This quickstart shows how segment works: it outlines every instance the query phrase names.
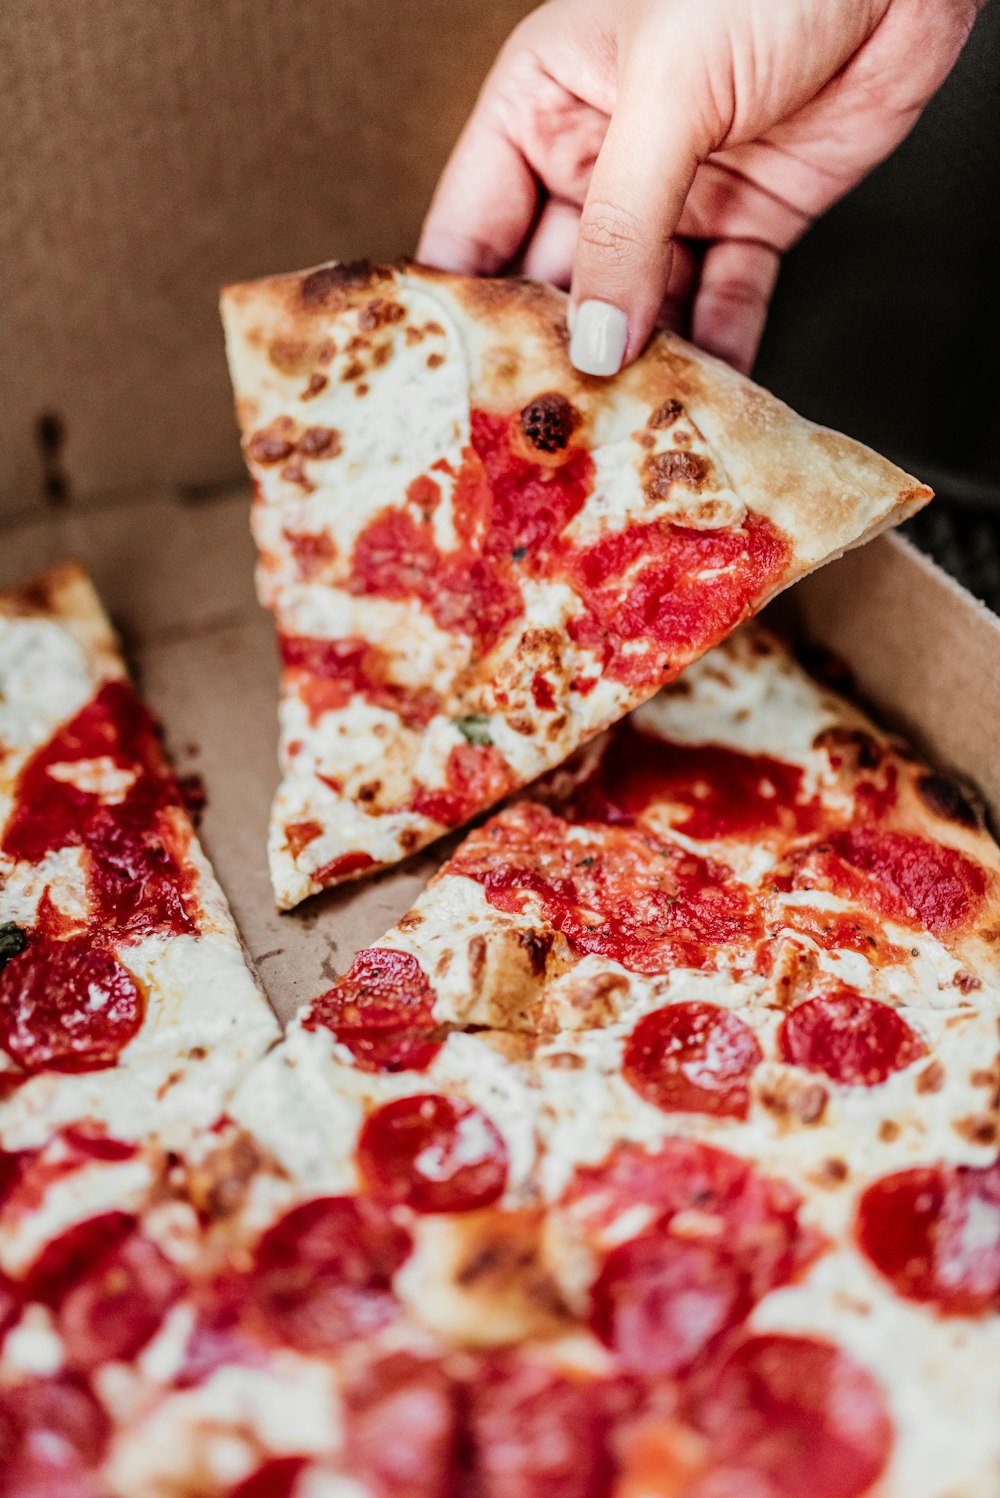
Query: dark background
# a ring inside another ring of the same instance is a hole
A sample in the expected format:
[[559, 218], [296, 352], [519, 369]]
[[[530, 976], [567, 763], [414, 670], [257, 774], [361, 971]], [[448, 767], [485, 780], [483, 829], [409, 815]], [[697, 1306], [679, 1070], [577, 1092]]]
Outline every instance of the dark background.
[[910, 136], [866, 181], [828, 212], [786, 258], [754, 375], [811, 417], [867, 441], [934, 486], [940, 500], [910, 525], [911, 534], [1000, 613], [1000, 3], [991, 0], [980, 16], [957, 66]]

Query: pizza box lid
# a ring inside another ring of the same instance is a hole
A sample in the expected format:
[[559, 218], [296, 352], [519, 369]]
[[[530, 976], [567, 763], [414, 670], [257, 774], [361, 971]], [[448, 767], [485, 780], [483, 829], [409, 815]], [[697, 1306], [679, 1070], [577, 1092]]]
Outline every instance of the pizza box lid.
[[[244, 485], [200, 504], [153, 491], [128, 504], [54, 512], [7, 529], [0, 552], [0, 587], [76, 555], [86, 564], [121, 634], [139, 688], [165, 725], [168, 746], [180, 774], [200, 774], [208, 796], [201, 833], [268, 994], [282, 1020], [331, 984], [359, 948], [379, 938], [408, 908], [457, 837], [446, 840], [395, 870], [314, 898], [292, 913], [279, 916], [273, 904], [264, 855], [268, 809], [277, 781], [277, 655], [271, 618], [257, 605], [252, 587], [253, 550], [248, 524], [249, 490]], [[1000, 829], [1000, 621], [902, 538], [889, 535], [858, 549], [804, 580], [772, 605], [773, 615], [800, 634], [835, 651], [850, 663], [862, 695], [885, 722], [902, 730], [935, 763], [976, 787]]]

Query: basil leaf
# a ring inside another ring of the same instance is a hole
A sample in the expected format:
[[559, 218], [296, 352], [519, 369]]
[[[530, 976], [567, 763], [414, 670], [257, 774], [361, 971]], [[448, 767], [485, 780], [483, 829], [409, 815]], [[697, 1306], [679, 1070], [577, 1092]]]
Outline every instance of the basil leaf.
[[0, 971], [14, 957], [24, 950], [27, 944], [27, 939], [23, 930], [12, 922], [0, 924]]
[[473, 714], [462, 718], [453, 720], [455, 725], [468, 742], [481, 746], [488, 746], [493, 744], [489, 717], [482, 714]]

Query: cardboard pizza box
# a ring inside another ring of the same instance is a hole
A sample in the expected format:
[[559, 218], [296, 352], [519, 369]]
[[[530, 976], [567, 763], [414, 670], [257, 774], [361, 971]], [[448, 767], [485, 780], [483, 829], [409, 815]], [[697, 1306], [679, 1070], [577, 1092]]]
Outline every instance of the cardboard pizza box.
[[218, 287], [286, 267], [412, 251], [432, 188], [497, 49], [536, 0], [298, 0], [284, 5], [268, 0], [173, 0], [167, 5], [91, 0], [21, 0], [0, 6], [0, 128], [5, 188], [0, 198], [0, 431], [0, 518], [50, 505], [99, 503], [108, 493], [135, 494], [159, 482], [200, 487], [237, 479], [242, 467], [217, 313]]
[[[261, 978], [281, 1019], [326, 988], [360, 948], [382, 935], [409, 906], [456, 837], [440, 844], [395, 871], [317, 897], [288, 915], [276, 914], [264, 857], [268, 807], [277, 782], [277, 657], [272, 619], [257, 605], [253, 592], [248, 490], [242, 485], [209, 501], [184, 500], [166, 490], [146, 492], [127, 503], [50, 512], [0, 529], [0, 587], [75, 554], [85, 562], [118, 626], [141, 690], [165, 725], [169, 749], [180, 772], [202, 776], [208, 799], [201, 832]], [[861, 692], [882, 719], [904, 731], [935, 763], [976, 787], [1000, 830], [1000, 621], [902, 539], [890, 535], [845, 556], [796, 586], [771, 607], [785, 625], [847, 659]]]

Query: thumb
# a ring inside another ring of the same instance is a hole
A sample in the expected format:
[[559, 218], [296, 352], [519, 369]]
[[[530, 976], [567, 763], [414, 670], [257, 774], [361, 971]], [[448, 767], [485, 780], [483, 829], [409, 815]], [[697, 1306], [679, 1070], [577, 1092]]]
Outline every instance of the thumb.
[[610, 376], [639, 353], [652, 330], [667, 291], [672, 255], [672, 239], [700, 160], [712, 149], [712, 142], [699, 123], [697, 109], [687, 109], [683, 93], [648, 75], [641, 79], [622, 77], [616, 106], [593, 171], [580, 222], [571, 292], [571, 362], [583, 373]]

